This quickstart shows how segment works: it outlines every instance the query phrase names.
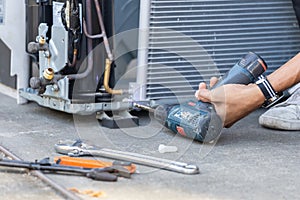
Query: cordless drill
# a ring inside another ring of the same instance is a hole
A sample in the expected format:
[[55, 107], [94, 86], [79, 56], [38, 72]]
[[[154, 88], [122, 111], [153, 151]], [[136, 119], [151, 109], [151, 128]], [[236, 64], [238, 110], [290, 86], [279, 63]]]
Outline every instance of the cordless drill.
[[[202, 142], [209, 142], [218, 137], [223, 127], [223, 123], [212, 104], [199, 101], [191, 100], [181, 104], [166, 104], [158, 106], [154, 111], [154, 117], [161, 123], [169, 129], [176, 133], [178, 133], [183, 136]], [[224, 76], [220, 78], [216, 85], [213, 86], [212, 89], [219, 87], [226, 84], [248, 84], [254, 82], [263, 72], [267, 70], [267, 66], [261, 57], [252, 52], [249, 52], [230, 69]]]

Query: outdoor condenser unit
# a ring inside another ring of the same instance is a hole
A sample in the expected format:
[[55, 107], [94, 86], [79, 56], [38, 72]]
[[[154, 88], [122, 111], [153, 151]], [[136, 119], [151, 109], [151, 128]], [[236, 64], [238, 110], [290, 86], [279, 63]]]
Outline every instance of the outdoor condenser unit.
[[[273, 71], [300, 51], [300, 31], [291, 0], [270, 0], [266, 1], [256, 0], [126, 0], [26, 0], [24, 6], [24, 1], [18, 0], [18, 4], [14, 4], [9, 0], [0, 0], [0, 48], [0, 52], [11, 52], [13, 61], [2, 62], [11, 64], [11, 75], [17, 75], [17, 89], [22, 100], [34, 101], [43, 106], [70, 113], [83, 114], [97, 113], [100, 119], [108, 117], [104, 112], [109, 111], [129, 117], [127, 111], [133, 109], [133, 102], [154, 106], [162, 102], [172, 101], [176, 99], [193, 98], [193, 94], [201, 81], [208, 81], [211, 76], [220, 76], [232, 67], [236, 61], [248, 52], [252, 51], [262, 56], [269, 66], [268, 74]], [[78, 67], [72, 67], [72, 58], [77, 58], [77, 62], [85, 67], [85, 59], [89, 60], [89, 51], [93, 47], [93, 68], [86, 78], [74, 81], [75, 73], [83, 73]], [[99, 25], [99, 17], [96, 13], [95, 2], [98, 2], [102, 12], [103, 24], [109, 40], [109, 45], [112, 51], [112, 56], [107, 55], [107, 48], [101, 48], [97, 50], [96, 46], [103, 45], [101, 37], [95, 40], [95, 36], [103, 31]], [[70, 34], [74, 33], [74, 29], [66, 28], [69, 10], [74, 8], [73, 16], [76, 22], [76, 37]], [[103, 90], [103, 75], [106, 70], [105, 66], [112, 66], [108, 84]], [[44, 76], [44, 71], [55, 74], [56, 80], [43, 80], [38, 77]], [[107, 87], [114, 90], [127, 90], [121, 95], [107, 92]], [[31, 54], [30, 58], [31, 64], [27, 65], [28, 57], [23, 46]], [[15, 54], [20, 51], [24, 52], [19, 54], [24, 62], [20, 63]], [[81, 41], [80, 46], [74, 51], [74, 41]], [[22, 14], [23, 21], [18, 18], [14, 17], [16, 12]], [[0, 82], [5, 83], [4, 75], [0, 75]], [[29, 80], [28, 76], [32, 77], [29, 82], [35, 87], [27, 87]], [[24, 46], [25, 32], [25, 18], [26, 20], [26, 43]], [[19, 24], [9, 23], [15, 18]], [[84, 26], [87, 21], [89, 30]], [[2, 59], [11, 59], [8, 55]], [[11, 37], [13, 34], [21, 37]], [[89, 43], [91, 37], [94, 43]], [[29, 50], [27, 44], [31, 44]], [[63, 66], [68, 64], [67, 69]], [[113, 55], [116, 60], [111, 59]]]

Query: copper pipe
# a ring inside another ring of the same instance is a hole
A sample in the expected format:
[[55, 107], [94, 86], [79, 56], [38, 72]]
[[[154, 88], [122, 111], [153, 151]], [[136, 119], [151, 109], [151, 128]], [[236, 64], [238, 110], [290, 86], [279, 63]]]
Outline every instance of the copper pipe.
[[107, 53], [107, 55], [111, 62], [112, 60], [113, 62], [113, 56], [109, 45], [109, 41], [108, 41], [106, 33], [105, 28], [103, 21], [100, 5], [98, 0], [94, 0], [94, 2], [96, 6], [97, 13], [99, 25], [101, 29], [102, 32], [104, 45]]
[[83, 17], [83, 28], [84, 34], [85, 34], [87, 38], [94, 39], [98, 39], [103, 37], [103, 34], [91, 35], [93, 34], [88, 33], [87, 29], [86, 25], [87, 27], [85, 19]]
[[123, 90], [115, 90], [109, 87], [109, 81], [111, 73], [111, 64], [113, 60], [113, 57], [106, 34], [101, 11], [100, 6], [98, 0], [94, 0], [96, 6], [99, 24], [100, 27], [103, 34], [93, 35], [88, 34], [91, 33], [92, 26], [91, 22], [92, 22], [91, 0], [86, 0], [86, 13], [87, 21], [84, 20], [83, 25], [84, 32], [89, 39], [88, 40], [88, 53], [89, 51], [88, 60], [88, 66], [86, 70], [83, 73], [79, 74], [68, 75], [67, 77], [70, 79], [78, 79], [86, 77], [91, 71], [93, 66], [93, 56], [91, 51], [92, 51], [92, 39], [99, 37], [101, 35], [103, 38], [103, 40], [105, 47], [107, 53], [108, 59], [106, 59], [103, 85], [107, 93], [115, 95], [121, 95], [125, 93], [127, 93], [127, 91]]
[[69, 61], [68, 66], [71, 67], [75, 67], [75, 66], [77, 62], [77, 54], [78, 50], [76, 49], [74, 49], [73, 52], [73, 59], [71, 64]]
[[114, 94], [112, 95], [118, 94], [116, 95], [121, 95], [125, 92], [122, 90], [114, 90], [110, 88], [109, 83], [110, 74], [111, 68], [111, 64], [112, 62], [108, 59], [106, 59], [106, 64], [105, 68], [104, 77], [103, 85], [105, 89], [105, 91], [109, 93], [110, 94]]
[[104, 87], [106, 92], [110, 94], [117, 95], [121, 95], [125, 93], [125, 90], [115, 90], [109, 87], [109, 81], [111, 73], [111, 64], [114, 58], [113, 57], [110, 47], [108, 39], [106, 33], [102, 15], [100, 5], [98, 0], [94, 0], [95, 5], [96, 7], [99, 25], [101, 29], [103, 37], [103, 41], [107, 54], [108, 59], [106, 59], [104, 75], [104, 79], [103, 84]]
[[[87, 77], [91, 72], [93, 68], [93, 56], [92, 47], [93, 49], [92, 41], [93, 40], [89, 39], [87, 41], [87, 48], [88, 56], [87, 63], [87, 67], [85, 71], [79, 74], [72, 74], [66, 76], [70, 79], [81, 79]], [[86, 9], [87, 27], [88, 31], [91, 32], [92, 26], [92, 21], [91, 0], [86, 0]]]

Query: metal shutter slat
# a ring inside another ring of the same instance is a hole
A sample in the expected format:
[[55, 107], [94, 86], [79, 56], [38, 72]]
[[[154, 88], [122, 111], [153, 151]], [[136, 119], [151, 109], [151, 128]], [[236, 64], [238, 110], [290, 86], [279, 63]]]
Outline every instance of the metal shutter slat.
[[[150, 0], [150, 13], [148, 51], [147, 84], [146, 93], [147, 99], [152, 100], [179, 97], [192, 96], [200, 81], [208, 81], [211, 76], [215, 75], [219, 72], [222, 74], [232, 67], [235, 63], [238, 60], [249, 51], [254, 51], [263, 57], [266, 61], [269, 67], [268, 73], [273, 71], [288, 60], [298, 52], [300, 48], [300, 33], [299, 28], [292, 5], [292, 0], [271, 0], [263, 2], [259, 0], [245, 0], [241, 1], [233, 0]], [[217, 66], [218, 70], [212, 68], [213, 63]], [[208, 55], [204, 54], [206, 51]]]

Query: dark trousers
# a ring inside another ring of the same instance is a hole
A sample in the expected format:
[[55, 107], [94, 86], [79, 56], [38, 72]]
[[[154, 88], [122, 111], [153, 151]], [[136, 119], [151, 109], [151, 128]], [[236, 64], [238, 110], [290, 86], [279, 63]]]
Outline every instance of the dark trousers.
[[300, 25], [300, 0], [292, 0], [294, 9], [295, 11], [298, 22]]

